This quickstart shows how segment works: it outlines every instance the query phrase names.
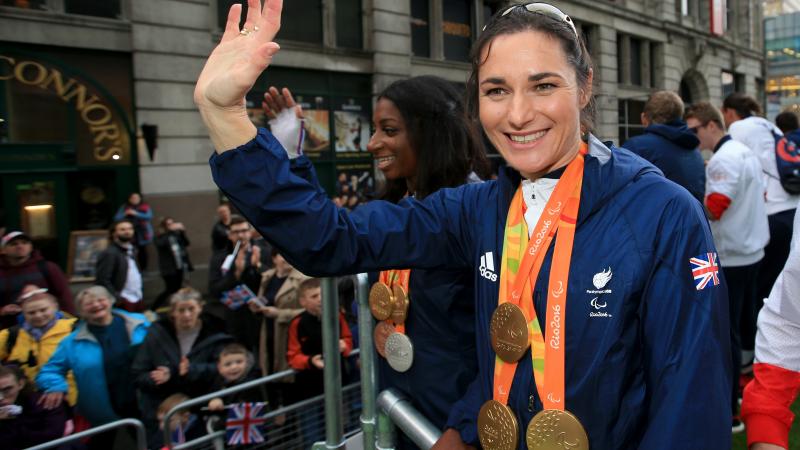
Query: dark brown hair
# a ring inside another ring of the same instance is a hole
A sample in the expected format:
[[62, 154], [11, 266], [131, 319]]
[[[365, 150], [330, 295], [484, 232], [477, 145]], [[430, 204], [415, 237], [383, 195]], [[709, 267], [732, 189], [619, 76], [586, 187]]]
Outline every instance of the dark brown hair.
[[697, 102], [688, 107], [685, 114], [685, 119], [694, 118], [700, 122], [702, 126], [706, 126], [709, 122], [714, 122], [721, 130], [725, 130], [723, 118], [719, 110], [710, 103], [708, 102]]
[[797, 130], [800, 126], [797, 114], [793, 112], [789, 111], [784, 111], [776, 116], [775, 121], [776, 126], [785, 134]]
[[[528, 31], [535, 31], [543, 33], [555, 39], [560, 43], [568, 64], [574, 68], [577, 82], [580, 90], [584, 92], [590, 91], [589, 79], [592, 68], [591, 58], [583, 40], [576, 36], [570, 24], [545, 15], [531, 12], [520, 6], [513, 9], [505, 15], [501, 14], [508, 8], [499, 10], [489, 21], [485, 29], [474, 43], [470, 53], [471, 69], [467, 84], [466, 110], [474, 126], [480, 128], [479, 117], [479, 97], [478, 76], [480, 67], [485, 61], [481, 60], [485, 47], [490, 47], [496, 37]], [[590, 132], [594, 126], [595, 114], [595, 104], [593, 96], [580, 112], [581, 134]]]
[[724, 99], [722, 107], [726, 109], [734, 110], [739, 117], [743, 119], [755, 115], [761, 115], [761, 107], [755, 99], [745, 94], [736, 92], [730, 95]]
[[248, 221], [243, 216], [236, 214], [232, 214], [231, 217], [230, 222], [228, 226], [229, 230], [233, 225], [237, 225], [242, 223], [246, 223], [250, 225]]
[[304, 296], [307, 291], [312, 289], [321, 288], [321, 283], [320, 279], [316, 278], [309, 278], [300, 283], [298, 290], [298, 297]]

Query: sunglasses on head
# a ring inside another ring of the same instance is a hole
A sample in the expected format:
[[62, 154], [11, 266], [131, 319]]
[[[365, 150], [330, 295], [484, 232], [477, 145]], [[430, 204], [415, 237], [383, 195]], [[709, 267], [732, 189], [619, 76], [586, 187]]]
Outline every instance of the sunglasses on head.
[[[521, 4], [516, 4], [511, 6], [502, 12], [499, 17], [507, 16], [512, 11], [518, 8], [523, 8], [529, 12], [542, 15], [568, 24], [572, 30], [577, 40], [578, 37], [577, 30], [571, 18], [555, 6], [545, 3], [535, 3]], [[483, 30], [485, 31], [486, 27], [484, 25]]]

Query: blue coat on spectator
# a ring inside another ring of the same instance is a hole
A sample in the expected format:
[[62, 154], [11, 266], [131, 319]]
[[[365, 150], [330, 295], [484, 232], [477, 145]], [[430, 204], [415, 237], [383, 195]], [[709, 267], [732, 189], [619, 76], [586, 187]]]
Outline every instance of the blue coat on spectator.
[[[105, 377], [104, 362], [102, 349], [94, 336], [88, 329], [86, 322], [81, 321], [75, 330], [60, 343], [55, 353], [42, 368], [36, 378], [36, 384], [42, 392], [67, 392], [66, 373], [72, 369], [76, 382], [78, 392], [77, 411], [95, 427], [121, 418], [113, 411]], [[140, 345], [146, 336], [150, 323], [144, 315], [113, 309], [112, 314], [123, 318], [129, 336], [131, 348]], [[136, 389], [131, 384], [130, 389]]]
[[705, 184], [705, 167], [703, 159], [698, 150], [699, 140], [695, 134], [689, 129], [684, 121], [678, 120], [663, 124], [652, 124], [645, 129], [644, 134], [630, 138], [622, 146], [652, 163], [661, 170], [666, 178], [682, 186], [702, 203], [704, 198]]

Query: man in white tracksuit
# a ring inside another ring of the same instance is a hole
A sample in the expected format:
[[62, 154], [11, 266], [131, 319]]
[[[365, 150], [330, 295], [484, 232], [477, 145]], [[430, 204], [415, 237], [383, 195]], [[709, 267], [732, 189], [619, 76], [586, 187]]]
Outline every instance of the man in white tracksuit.
[[743, 144], [734, 140], [726, 134], [719, 111], [707, 102], [700, 102], [687, 109], [686, 118], [687, 126], [697, 134], [701, 148], [713, 150], [714, 154], [706, 166], [706, 191], [704, 200], [721, 266], [728, 286], [732, 363], [732, 411], [734, 415], [732, 431], [740, 433], [745, 427], [737, 417], [739, 368], [741, 363], [741, 346], [740, 323], [743, 308], [753, 304], [756, 296], [756, 278], [759, 265], [764, 255], [764, 248], [769, 240], [769, 233], [761, 177], [761, 165], [756, 155]]
[[792, 223], [800, 195], [791, 195], [783, 189], [777, 170], [775, 151], [775, 136], [783, 134], [774, 124], [760, 116], [762, 107], [751, 97], [741, 93], [734, 93], [725, 98], [721, 112], [730, 136], [735, 140], [744, 144], [758, 156], [761, 166], [765, 192], [766, 209], [770, 233], [770, 241], [765, 248], [765, 255], [760, 266], [757, 282], [758, 290], [753, 306], [743, 308], [741, 332], [742, 340], [742, 356], [743, 374], [749, 375], [751, 366], [755, 335], [756, 318], [765, 298], [769, 295], [770, 291], [788, 256], [792, 234]]

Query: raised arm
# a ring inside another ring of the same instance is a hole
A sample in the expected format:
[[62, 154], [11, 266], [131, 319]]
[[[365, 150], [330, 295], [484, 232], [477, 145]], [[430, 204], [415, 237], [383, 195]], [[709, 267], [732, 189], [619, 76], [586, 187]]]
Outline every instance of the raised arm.
[[262, 9], [259, 0], [248, 0], [248, 14], [242, 30], [238, 26], [241, 14], [241, 4], [234, 4], [229, 11], [225, 30], [220, 43], [210, 55], [199, 77], [194, 94], [194, 100], [209, 131], [210, 137], [218, 153], [235, 148], [253, 139], [256, 134], [256, 129], [247, 116], [245, 101], [245, 94], [251, 89], [258, 77], [268, 66], [280, 47], [273, 40], [280, 27], [280, 18], [282, 7], [282, 0], [266, 0]]

